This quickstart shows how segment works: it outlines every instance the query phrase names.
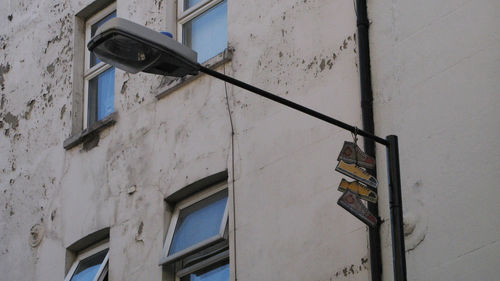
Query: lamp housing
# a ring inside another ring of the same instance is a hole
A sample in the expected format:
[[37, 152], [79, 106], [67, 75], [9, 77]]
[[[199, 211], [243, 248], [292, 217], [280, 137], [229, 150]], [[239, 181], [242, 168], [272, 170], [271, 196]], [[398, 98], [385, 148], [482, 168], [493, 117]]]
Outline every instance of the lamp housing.
[[197, 75], [200, 66], [197, 62], [197, 53], [191, 49], [181, 44], [175, 40], [161, 33], [122, 18], [114, 18], [101, 25], [86, 46], [90, 52], [94, 52], [96, 56], [104, 62], [131, 73], [144, 72], [168, 76], [182, 77], [186, 75]]

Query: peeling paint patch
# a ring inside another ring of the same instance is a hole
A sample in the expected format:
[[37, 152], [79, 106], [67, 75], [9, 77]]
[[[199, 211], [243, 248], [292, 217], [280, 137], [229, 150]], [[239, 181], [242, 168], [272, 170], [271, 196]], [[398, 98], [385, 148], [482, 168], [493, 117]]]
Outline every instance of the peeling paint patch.
[[143, 221], [141, 221], [138, 227], [138, 229], [137, 233], [135, 237], [135, 240], [139, 242], [143, 242], [143, 237], [142, 237], [144, 225]]
[[368, 270], [367, 264], [368, 262], [368, 258], [361, 258], [361, 263], [355, 265], [353, 264], [345, 266], [339, 270], [334, 273], [333, 277], [336, 278], [340, 277], [341, 278], [347, 277], [358, 274], [359, 273], [365, 270]]
[[30, 239], [29, 244], [30, 242], [31, 247], [36, 247], [40, 244], [43, 239], [45, 233], [45, 229], [43, 225], [41, 224], [37, 224], [33, 225], [30, 231]]
[[127, 87], [128, 81], [127, 79], [126, 81], [124, 81], [121, 88], [120, 93], [123, 94], [126, 92], [128, 85]]
[[0, 48], [4, 50], [6, 49], [7, 45], [8, 37], [7, 37], [3, 35], [1, 36], [0, 37]]
[[[0, 65], [0, 87], [3, 91], [5, 89], [5, 85], [4, 87], [5, 81], [4, 74], [8, 73], [9, 72], [11, 68], [10, 64], [7, 63], [6, 65]], [[3, 96], [2, 97], [3, 99]]]
[[10, 128], [15, 129], [13, 130], [17, 129], [18, 125], [19, 125], [19, 121], [18, 117], [9, 112], [6, 112], [8, 113], [4, 116], [3, 120], [9, 124], [10, 126]]
[[3, 93], [2, 96], [0, 100], [0, 109], [3, 109], [6, 101], [5, 95]]
[[157, 4], [158, 10], [161, 10], [161, 8], [163, 0], [158, 0], [160, 1], [156, 0], [155, 1], [156, 6]]
[[325, 62], [326, 64], [325, 59], [322, 59], [319, 68], [320, 66], [320, 70], [323, 71], [325, 68]]
[[[72, 33], [72, 29], [71, 24], [67, 24], [71, 22], [72, 18], [71, 14], [68, 13], [63, 17], [58, 20], [58, 21], [61, 25], [60, 27], [55, 29], [60, 30], [59, 34], [55, 36], [51, 39], [47, 41], [47, 44], [44, 50], [44, 53], [47, 53], [47, 51], [52, 44], [59, 42], [67, 36]], [[57, 11], [58, 13], [61, 11]], [[68, 43], [70, 42], [68, 39]]]
[[63, 105], [62, 109], [61, 107], [60, 115], [60, 119], [62, 120], [66, 111], [66, 105]]
[[27, 104], [28, 109], [24, 114], [24, 119], [29, 120], [31, 116], [31, 113], [35, 104], [35, 100], [34, 99], [30, 101]]
[[49, 74], [53, 74], [55, 69], [54, 63], [52, 63], [46, 67], [46, 69]]

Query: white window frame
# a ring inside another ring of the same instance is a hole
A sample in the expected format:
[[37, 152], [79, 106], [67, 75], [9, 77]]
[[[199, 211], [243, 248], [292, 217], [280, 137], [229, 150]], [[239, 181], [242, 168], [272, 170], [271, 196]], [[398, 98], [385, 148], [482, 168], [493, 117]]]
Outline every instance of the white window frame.
[[189, 247], [172, 255], [168, 255], [179, 216], [181, 210], [194, 204], [216, 193], [225, 189], [227, 190], [227, 183], [221, 183], [185, 199], [177, 204], [176, 204], [170, 223], [165, 241], [160, 264], [164, 264], [172, 262], [192, 253], [193, 253], [207, 245], [221, 241], [225, 239], [224, 234], [228, 220], [228, 212], [229, 198], [227, 199], [219, 231], [216, 235]]
[[83, 124], [83, 128], [87, 128], [89, 126], [88, 121], [88, 98], [89, 84], [90, 80], [94, 78], [100, 74], [111, 68], [112, 66], [107, 64], [102, 61], [95, 65], [90, 68], [90, 62], [91, 56], [89, 51], [86, 46], [91, 38], [91, 29], [92, 25], [104, 18], [111, 13], [116, 10], [116, 2], [112, 3], [92, 16], [87, 19], [85, 23], [85, 56], [84, 60], [85, 64], [84, 77], [84, 93]]
[[198, 16], [202, 14], [211, 8], [225, 0], [205, 0], [184, 11], [184, 2], [187, 0], [178, 0], [177, 11], [178, 24], [177, 27], [178, 41], [183, 45], [183, 25]]
[[208, 267], [209, 267], [214, 264], [221, 261], [227, 260], [227, 264], [230, 264], [229, 259], [229, 251], [227, 250], [225, 251], [220, 253], [207, 259], [188, 267], [180, 270], [176, 272], [175, 280], [178, 281], [185, 276]]
[[102, 263], [101, 264], [99, 269], [93, 281], [102, 281], [107, 273], [108, 271], [109, 250], [109, 240], [105, 240], [91, 247], [80, 252], [77, 257], [65, 278], [64, 281], [70, 281], [73, 275], [81, 261], [87, 258], [104, 250], [108, 249], [108, 251]]

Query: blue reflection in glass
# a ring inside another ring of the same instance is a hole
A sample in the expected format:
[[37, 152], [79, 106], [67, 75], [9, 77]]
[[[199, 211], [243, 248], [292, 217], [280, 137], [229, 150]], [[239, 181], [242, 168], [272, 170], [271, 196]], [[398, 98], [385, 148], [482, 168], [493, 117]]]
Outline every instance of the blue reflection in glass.
[[114, 86], [115, 68], [111, 66], [111, 68], [102, 73], [98, 76], [98, 80], [97, 111], [97, 119], [100, 120], [112, 113], [114, 110]]
[[183, 32], [184, 44], [188, 46], [198, 53], [198, 62], [203, 62], [213, 57], [226, 49], [227, 45], [227, 0], [225, 0], [219, 4], [190, 21], [183, 26]]
[[190, 279], [190, 281], [222, 281], [229, 280], [229, 264], [224, 264], [226, 265], [221, 266], [209, 271], [202, 274], [197, 275], [195, 272], [195, 274], [191, 274]]
[[86, 269], [74, 275], [73, 276], [71, 280], [72, 281], [93, 281], [100, 267], [100, 264], [93, 266]]
[[184, 10], [186, 10], [190, 8], [203, 1], [204, 0], [185, 0], [184, 3]]
[[[116, 17], [116, 11], [114, 11], [102, 19], [91, 26], [91, 36], [92, 38], [95, 34], [98, 28], [104, 24], [104, 23], [113, 18]], [[97, 64], [102, 61], [92, 52], [91, 51], [90, 66], [91, 67]], [[90, 40], [90, 38], [87, 39]]]
[[71, 279], [71, 281], [93, 281], [103, 262], [108, 251], [107, 249], [80, 261], [80, 262]]
[[[216, 194], [184, 209], [180, 211], [179, 217], [176, 226], [176, 228], [169, 251], [169, 255], [171, 255], [203, 241], [218, 234], [220, 229], [227, 201], [227, 190], [223, 193]], [[224, 197], [220, 198], [222, 194]]]

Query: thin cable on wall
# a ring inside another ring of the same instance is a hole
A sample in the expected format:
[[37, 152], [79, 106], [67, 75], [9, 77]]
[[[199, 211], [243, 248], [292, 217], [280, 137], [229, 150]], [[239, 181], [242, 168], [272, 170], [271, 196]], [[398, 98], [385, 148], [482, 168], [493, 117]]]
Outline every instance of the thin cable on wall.
[[[231, 168], [232, 192], [233, 222], [233, 240], [234, 262], [234, 272], [235, 280], [237, 280], [237, 276], [236, 247], [236, 224], [235, 191], [235, 179], [234, 175], [235, 171], [234, 148], [234, 128], [231, 111], [229, 103], [229, 99], [228, 95], [227, 84], [228, 83], [224, 82], [224, 86], [226, 101], [231, 130], [231, 163], [232, 167]], [[224, 75], [226, 75], [226, 67], [224, 64], [223, 71]]]

